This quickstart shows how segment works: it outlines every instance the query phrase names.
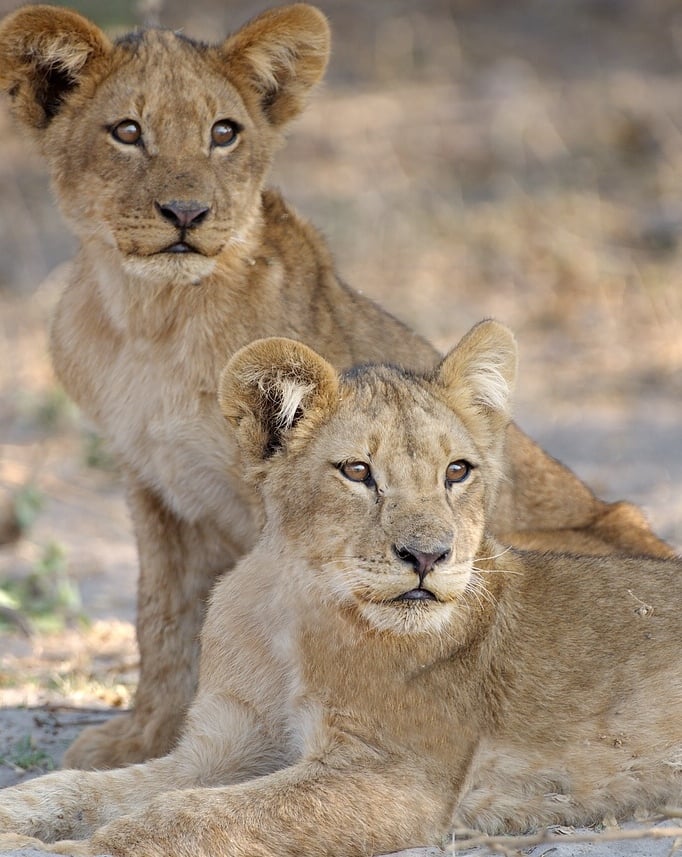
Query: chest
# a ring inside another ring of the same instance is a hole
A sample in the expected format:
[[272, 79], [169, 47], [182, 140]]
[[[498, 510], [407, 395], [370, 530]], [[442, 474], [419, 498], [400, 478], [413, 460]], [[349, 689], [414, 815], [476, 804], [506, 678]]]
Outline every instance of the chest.
[[141, 478], [160, 490], [173, 506], [189, 517], [204, 515], [225, 501], [225, 491], [234, 492], [237, 451], [219, 409], [216, 396], [217, 377], [192, 378], [191, 373], [184, 374], [181, 369], [163, 362], [145, 362], [127, 359], [128, 355], [122, 355], [112, 374], [111, 390], [115, 391], [113, 396], [108, 392], [100, 397], [101, 424], [116, 452]]
[[251, 493], [242, 482], [236, 445], [217, 404], [217, 385], [220, 372], [229, 357], [229, 348], [196, 333], [196, 325], [190, 324], [162, 342], [142, 337], [100, 336], [79, 335], [77, 353], [68, 354], [62, 346], [56, 368], [67, 390], [97, 427], [128, 474], [159, 494], [178, 515], [189, 521], [207, 518], [237, 534], [243, 529], [246, 541], [253, 526], [250, 508], [254, 503]]
[[458, 768], [468, 756], [474, 738], [476, 717], [472, 707], [473, 694], [463, 692], [460, 672], [449, 659], [436, 657], [434, 651], [418, 651], [423, 647], [416, 642], [413, 652], [405, 641], [393, 646], [382, 636], [375, 640], [370, 633], [356, 640], [347, 638], [342, 623], [335, 630], [330, 622], [324, 622], [323, 631], [299, 638], [298, 695], [293, 699], [291, 726], [299, 741], [302, 754], [315, 756], [324, 753], [325, 746], [334, 747], [339, 736], [364, 745], [429, 761], [429, 765]]

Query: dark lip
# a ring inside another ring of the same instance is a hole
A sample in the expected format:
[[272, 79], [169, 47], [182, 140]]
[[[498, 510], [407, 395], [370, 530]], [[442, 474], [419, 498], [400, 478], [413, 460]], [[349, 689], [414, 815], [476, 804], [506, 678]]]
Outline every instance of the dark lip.
[[419, 587], [408, 591], [399, 596], [394, 600], [398, 601], [435, 601], [438, 599], [430, 590]]
[[162, 253], [185, 254], [183, 253], [197, 253], [198, 251], [191, 245], [185, 242], [177, 242], [159, 251]]

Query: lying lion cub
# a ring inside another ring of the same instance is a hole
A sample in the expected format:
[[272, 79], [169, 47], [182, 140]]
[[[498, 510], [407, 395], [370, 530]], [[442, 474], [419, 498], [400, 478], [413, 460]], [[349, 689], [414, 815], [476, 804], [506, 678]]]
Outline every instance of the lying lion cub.
[[[217, 577], [255, 544], [263, 513], [231, 438], [227, 438], [216, 398], [219, 372], [236, 349], [260, 337], [279, 335], [305, 341], [338, 368], [365, 361], [388, 361], [420, 369], [431, 368], [439, 357], [427, 343], [339, 281], [324, 240], [273, 191], [263, 190], [269, 168], [286, 126], [303, 108], [309, 91], [324, 73], [329, 51], [329, 27], [321, 12], [299, 3], [265, 13], [219, 44], [208, 46], [165, 30], [138, 31], [112, 43], [100, 29], [76, 13], [51, 6], [25, 6], [0, 23], [0, 88], [9, 93], [16, 118], [38, 142], [50, 167], [57, 200], [81, 243], [52, 324], [52, 353], [56, 372], [65, 389], [97, 425], [122, 463], [140, 558], [138, 616], [141, 674], [135, 713], [85, 731], [65, 760], [78, 768], [112, 766], [165, 753], [173, 746], [196, 683], [199, 633], [208, 594]], [[599, 502], [580, 481], [511, 425], [505, 479], [489, 522], [493, 533], [527, 543], [669, 556], [634, 506]]]
[[111, 772], [59, 772], [4, 792], [0, 801], [0, 829], [52, 841], [70, 837], [90, 837], [82, 843], [62, 842], [54, 849], [74, 854], [194, 857], [360, 856], [438, 841], [456, 822], [509, 832], [553, 823], [584, 824], [682, 798], [681, 561], [579, 556], [506, 550], [486, 534], [502, 473], [509, 395], [516, 368], [516, 346], [508, 329], [488, 321], [474, 328], [435, 370], [422, 375], [380, 365], [341, 373], [302, 343], [270, 338], [245, 347], [232, 358], [222, 378], [219, 402], [237, 437], [246, 479], [263, 498], [266, 522], [257, 546], [215, 588], [203, 633], [199, 690], [178, 748], [165, 758]]

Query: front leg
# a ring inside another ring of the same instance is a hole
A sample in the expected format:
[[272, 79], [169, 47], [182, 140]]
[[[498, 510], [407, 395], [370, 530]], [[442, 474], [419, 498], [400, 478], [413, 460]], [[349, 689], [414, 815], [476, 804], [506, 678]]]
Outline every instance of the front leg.
[[13, 852], [30, 849], [34, 851], [41, 851], [45, 849], [44, 843], [36, 838], [11, 833], [7, 834], [0, 833], [0, 854], [4, 854], [8, 852]]
[[137, 633], [141, 662], [140, 679], [133, 712], [114, 718], [105, 724], [85, 729], [64, 756], [64, 766], [86, 769], [111, 768], [160, 756], [170, 751], [179, 736], [185, 715], [196, 690], [199, 656], [199, 638], [210, 590], [219, 574], [230, 568], [241, 550], [218, 532], [218, 525], [209, 520], [190, 524], [178, 518], [152, 493], [138, 484], [132, 484], [128, 493], [129, 506], [136, 533], [140, 562], [137, 622]]
[[87, 842], [88, 854], [111, 854], [115, 857], [304, 857], [327, 857], [333, 855], [360, 857], [399, 850], [411, 846], [437, 843], [447, 832], [456, 795], [453, 786], [414, 761], [410, 763], [375, 758], [336, 770], [327, 763], [303, 763], [245, 784], [215, 789], [195, 789], [161, 795], [142, 813], [118, 820], [101, 829]]
[[0, 791], [0, 834], [4, 834], [3, 847], [7, 846], [7, 835], [36, 837], [43, 842], [88, 836], [100, 827], [113, 819], [139, 810], [161, 792], [193, 785], [199, 780], [173, 757], [167, 758], [113, 771], [91, 772], [71, 770], [55, 772], [11, 788]]
[[[204, 630], [203, 665], [199, 691], [188, 716], [185, 731], [176, 749], [166, 757], [110, 771], [89, 772], [68, 770], [46, 775], [0, 792], [0, 834], [11, 833], [35, 837], [48, 841], [85, 837], [112, 820], [135, 813], [144, 815], [146, 808], [156, 803], [164, 804], [164, 793], [193, 788], [199, 785], [218, 786], [264, 776], [290, 763], [292, 751], [285, 739], [286, 732], [281, 716], [288, 695], [286, 675], [279, 660], [262, 649], [263, 634], [253, 633], [246, 638], [222, 633], [225, 621], [230, 628], [231, 604], [244, 620], [248, 611], [248, 594], [236, 607], [233, 589], [240, 590], [239, 582], [229, 578], [221, 582]], [[252, 608], [252, 631], [257, 627], [259, 598], [254, 598]]]
[[42, 857], [43, 853], [59, 853], [73, 857], [90, 857], [90, 847], [87, 840], [76, 841], [72, 840], [64, 840], [58, 843], [47, 844], [36, 838], [13, 834], [0, 834], [0, 854], [10, 854], [10, 857]]

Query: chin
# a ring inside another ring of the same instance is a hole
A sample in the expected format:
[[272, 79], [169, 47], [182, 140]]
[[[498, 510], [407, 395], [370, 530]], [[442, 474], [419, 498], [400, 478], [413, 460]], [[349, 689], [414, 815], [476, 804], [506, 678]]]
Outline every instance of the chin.
[[197, 285], [215, 270], [216, 260], [197, 253], [161, 253], [150, 256], [126, 256], [123, 261], [123, 270], [130, 276], [150, 281], [161, 281], [178, 285]]
[[361, 604], [359, 611], [364, 620], [376, 631], [403, 636], [437, 635], [442, 633], [450, 623], [455, 609], [453, 604], [434, 601], [413, 602], [365, 602]]

